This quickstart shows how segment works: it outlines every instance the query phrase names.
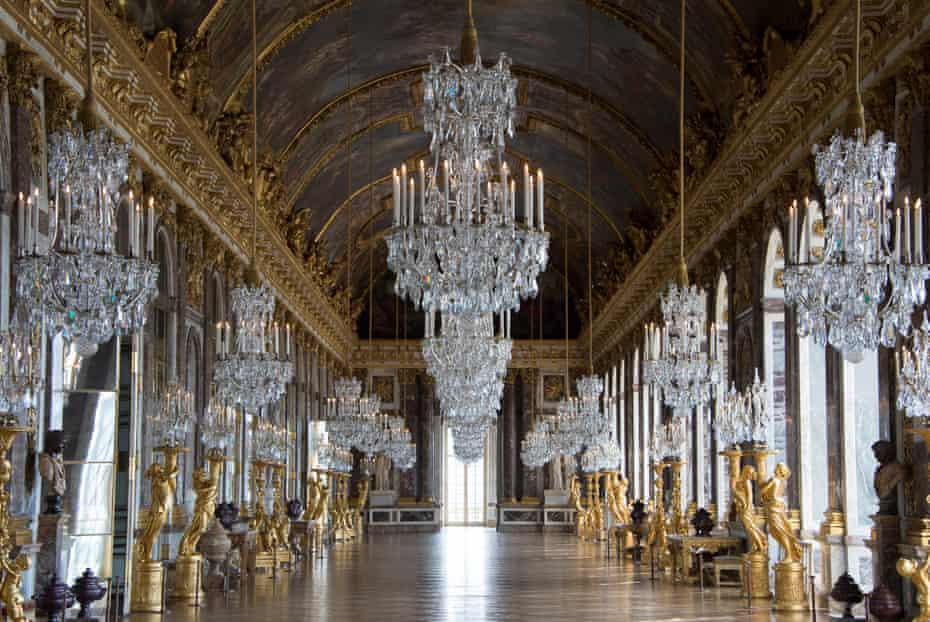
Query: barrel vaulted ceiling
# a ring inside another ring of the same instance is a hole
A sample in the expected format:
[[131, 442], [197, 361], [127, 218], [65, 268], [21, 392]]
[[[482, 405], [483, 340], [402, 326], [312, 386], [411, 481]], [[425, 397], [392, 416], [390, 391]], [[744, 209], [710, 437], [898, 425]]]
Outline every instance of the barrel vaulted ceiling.
[[[563, 329], [563, 276], [567, 274], [572, 300], [586, 298], [587, 274], [584, 258], [587, 224], [586, 112], [591, 91], [593, 248], [596, 285], [605, 287], [617, 249], [662, 226], [662, 210], [655, 172], [667, 170], [677, 159], [678, 113], [679, 2], [675, 0], [473, 0], [481, 54], [489, 62], [505, 51], [512, 59], [519, 83], [517, 136], [507, 146], [511, 167], [526, 161], [543, 168], [547, 177], [547, 227], [553, 239], [549, 269], [542, 282], [545, 337], [557, 337]], [[352, 238], [351, 271], [353, 293], [367, 304], [369, 281], [375, 281], [375, 313], [376, 337], [393, 335], [395, 328], [382, 234], [390, 224], [390, 172], [403, 161], [414, 162], [428, 149], [420, 118], [421, 78], [428, 56], [447, 46], [457, 48], [464, 18], [464, 0], [258, 0], [258, 111], [259, 151], [270, 151], [281, 161], [287, 213], [304, 212], [307, 238], [324, 242], [340, 284], [346, 280], [346, 240]], [[732, 119], [736, 89], [731, 60], [748, 47], [761, 47], [770, 27], [786, 42], [802, 37], [810, 10], [806, 0], [690, 0], [688, 9], [686, 58], [688, 114], [721, 134]], [[246, 0], [128, 0], [132, 15], [146, 33], [169, 27], [178, 32], [178, 46], [198, 35], [206, 38], [209, 52], [214, 114], [238, 106], [251, 108], [250, 1]], [[591, 73], [586, 72], [586, 44], [590, 7], [592, 50]], [[536, 306], [523, 312], [522, 332], [528, 333], [528, 315], [540, 313]], [[576, 308], [569, 310], [571, 332], [580, 327]], [[359, 321], [361, 335], [367, 333], [367, 310]]]

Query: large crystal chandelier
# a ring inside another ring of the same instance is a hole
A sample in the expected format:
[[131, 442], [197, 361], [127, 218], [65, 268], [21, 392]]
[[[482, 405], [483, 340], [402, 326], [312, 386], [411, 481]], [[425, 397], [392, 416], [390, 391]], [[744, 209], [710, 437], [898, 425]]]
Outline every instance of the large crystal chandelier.
[[231, 308], [236, 324], [223, 323], [217, 326], [217, 359], [214, 369], [214, 380], [218, 397], [230, 404], [236, 404], [248, 413], [257, 413], [260, 408], [276, 401], [284, 394], [287, 383], [293, 378], [294, 370], [292, 359], [292, 338], [290, 325], [281, 326], [273, 321], [275, 302], [273, 295], [262, 283], [254, 286], [244, 285], [233, 289], [231, 293]]
[[670, 281], [660, 303], [663, 322], [661, 329], [651, 325], [646, 329], [647, 341], [645, 349], [644, 380], [661, 390], [663, 403], [672, 408], [676, 416], [687, 416], [693, 408], [701, 407], [709, 401], [712, 389], [720, 379], [721, 367], [716, 355], [716, 331], [711, 327], [710, 353], [703, 351], [706, 340], [706, 296], [703, 290], [688, 283], [688, 274], [684, 248], [685, 216], [684, 120], [685, 110], [685, 0], [681, 3], [679, 97], [679, 158], [680, 258], [678, 282]]
[[537, 277], [547, 264], [549, 238], [544, 225], [544, 180], [541, 170], [532, 175], [527, 164], [523, 172], [522, 223], [518, 221], [516, 183], [503, 158], [505, 138], [513, 136], [516, 81], [510, 74], [510, 61], [503, 53], [495, 66], [486, 69], [479, 55], [469, 1], [461, 64], [455, 63], [447, 49], [439, 62], [431, 57], [429, 70], [424, 76], [424, 129], [430, 137], [431, 163], [420, 162], [417, 171], [408, 171], [405, 163], [394, 174], [394, 227], [386, 236], [389, 267], [396, 273], [395, 292], [410, 299], [417, 307], [429, 311], [478, 315], [519, 309], [521, 299], [537, 295]]
[[127, 201], [129, 238], [125, 254], [117, 250], [117, 208], [122, 202], [120, 188], [127, 180], [128, 148], [116, 140], [107, 128], [83, 131], [78, 128], [56, 133], [49, 138], [49, 235], [46, 243], [40, 239], [38, 223], [41, 199], [37, 191], [27, 198], [20, 196], [18, 202], [18, 257], [15, 264], [18, 297], [31, 306], [34, 321], [44, 319], [55, 333], [60, 331], [82, 357], [92, 355], [99, 345], [118, 335], [130, 334], [142, 327], [146, 318], [146, 307], [157, 293], [158, 265], [152, 261], [154, 244], [154, 206], [149, 203], [146, 241], [143, 245], [143, 212], [130, 191]]
[[489, 313], [480, 316], [447, 314], [441, 316], [441, 325], [438, 332], [433, 313], [427, 314], [426, 337], [423, 342], [422, 349], [428, 373], [435, 379], [437, 399], [446, 422], [454, 425], [494, 414], [499, 411], [507, 365], [511, 358], [512, 343], [509, 337], [509, 313], [505, 312], [501, 317], [499, 334], [495, 335], [493, 318]]
[[860, 49], [861, 3], [857, 1], [855, 75], [856, 92], [849, 120], [852, 135], [848, 138], [836, 133], [827, 148], [814, 147], [816, 176], [825, 198], [823, 257], [818, 260], [813, 254], [811, 212], [810, 205], [806, 218], [807, 258], [800, 257], [798, 241], [798, 212], [795, 204], [789, 208], [788, 259], [785, 274], [785, 299], [797, 307], [799, 336], [812, 335], [819, 345], [830, 344], [851, 361], [859, 360], [863, 351], [874, 350], [880, 345], [893, 348], [898, 333], [909, 335], [913, 309], [925, 300], [925, 281], [930, 274], [923, 255], [923, 219], [919, 201], [912, 211], [906, 201], [903, 210], [890, 208], [895, 172], [896, 144], [886, 141], [880, 130], [867, 139], [860, 87]]
[[[234, 329], [229, 323], [217, 324], [217, 361], [214, 368], [214, 380], [218, 397], [228, 403], [237, 405], [248, 413], [258, 413], [262, 407], [275, 403], [284, 393], [286, 386], [294, 377], [294, 366], [292, 362], [292, 338], [290, 325], [281, 326], [273, 320], [275, 305], [274, 294], [261, 282], [256, 266], [258, 191], [258, 173], [252, 175], [252, 239], [251, 260], [247, 281], [231, 291], [231, 308], [235, 321]], [[252, 43], [252, 105], [254, 120], [252, 130], [252, 153], [258, 154], [257, 53], [256, 35], [253, 23]], [[255, 17], [253, 4], [253, 21]]]
[[476, 462], [484, 457], [487, 434], [493, 421], [492, 417], [485, 418], [457, 424], [451, 428], [454, 454], [458, 460], [466, 464]]

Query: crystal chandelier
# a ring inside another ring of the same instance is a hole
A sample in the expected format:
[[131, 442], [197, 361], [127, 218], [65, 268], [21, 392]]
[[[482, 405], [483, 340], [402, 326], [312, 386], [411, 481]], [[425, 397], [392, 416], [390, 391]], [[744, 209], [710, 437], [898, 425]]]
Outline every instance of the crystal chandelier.
[[280, 399], [294, 374], [292, 358], [292, 338], [290, 325], [282, 327], [272, 319], [275, 307], [274, 295], [262, 284], [254, 286], [244, 285], [231, 290], [231, 309], [235, 319], [235, 331], [229, 323], [218, 324], [216, 329], [217, 359], [214, 370], [217, 397], [229, 404], [236, 404], [248, 413], [257, 413], [263, 407]]
[[687, 427], [688, 419], [683, 417], [673, 417], [654, 431], [650, 446], [650, 450], [656, 461], [667, 459], [679, 460], [684, 454], [687, 443]]
[[237, 420], [236, 409], [214, 395], [210, 401], [201, 424], [201, 439], [208, 452], [218, 452], [222, 454], [233, 448], [236, 430]]
[[328, 399], [326, 414], [329, 434], [335, 444], [344, 447], [352, 447], [369, 454], [378, 451], [374, 443], [381, 429], [380, 400], [377, 396], [363, 396], [361, 381], [355, 377], [337, 379], [334, 384], [334, 396]]
[[269, 464], [283, 464], [287, 461], [288, 438], [287, 430], [283, 426], [279, 426], [269, 421], [260, 421], [256, 420], [253, 437], [253, 454], [256, 460]]
[[44, 386], [44, 380], [39, 359], [41, 348], [41, 329], [37, 325], [31, 329], [14, 320], [8, 328], [0, 331], [0, 414], [18, 418], [23, 412], [27, 413], [26, 423], [29, 428], [35, 425], [36, 398]]
[[927, 417], [930, 413], [930, 325], [925, 311], [923, 321], [920, 330], [914, 331], [910, 347], [902, 346], [900, 354], [896, 354], [896, 365], [898, 369], [897, 382], [897, 405], [899, 409], [904, 410], [909, 417]]
[[487, 69], [481, 61], [469, 5], [461, 64], [454, 63], [447, 49], [439, 62], [431, 57], [429, 70], [424, 76], [424, 129], [430, 137], [431, 164], [419, 163], [418, 171], [408, 171], [405, 163], [393, 173], [393, 228], [385, 237], [388, 247], [387, 265], [396, 273], [395, 293], [408, 298], [421, 310], [479, 315], [519, 309], [521, 299], [537, 295], [537, 278], [548, 262], [549, 237], [544, 226], [544, 178], [541, 170], [532, 175], [527, 164], [523, 172], [523, 223], [518, 222], [516, 183], [503, 158], [506, 137], [513, 137], [516, 80], [510, 75], [510, 61], [503, 53], [496, 65]]
[[453, 452], [457, 459], [464, 464], [468, 464], [476, 462], [484, 457], [485, 443], [488, 431], [493, 420], [490, 416], [485, 418], [457, 424], [451, 428], [453, 443]]
[[879, 345], [894, 347], [897, 333], [909, 335], [912, 311], [926, 299], [925, 281], [930, 275], [930, 267], [924, 262], [922, 237], [923, 227], [922, 211], [918, 202], [912, 211], [906, 201], [903, 210], [890, 208], [895, 172], [896, 144], [886, 141], [880, 130], [867, 139], [860, 83], [861, 4], [859, 0], [856, 13], [855, 96], [848, 122], [852, 130], [850, 138], [835, 134], [827, 148], [814, 147], [816, 177], [825, 198], [823, 257], [819, 260], [813, 255], [811, 209], [805, 224], [808, 250], [806, 259], [800, 257], [798, 241], [798, 213], [796, 203], [789, 208], [789, 234], [785, 284], [785, 300], [796, 306], [798, 314], [798, 334], [803, 337], [811, 335], [819, 345], [830, 344], [851, 361], [860, 360], [862, 351], [875, 350]]
[[176, 382], [172, 380], [162, 392], [154, 395], [151, 402], [153, 413], [148, 419], [150, 433], [153, 447], [182, 447], [186, 446], [188, 431], [194, 418], [194, 398], [192, 394]]
[[542, 468], [555, 454], [555, 450], [551, 441], [551, 434], [548, 422], [542, 418], [538, 418], [533, 426], [527, 433], [525, 437], [521, 442], [521, 461], [527, 468]]
[[353, 469], [354, 459], [351, 451], [332, 443], [328, 443], [321, 446], [319, 450], [319, 464], [324, 468], [332, 472], [351, 473]]
[[685, 4], [683, 0], [681, 8], [679, 95], [679, 199], [680, 219], [679, 228], [680, 258], [678, 282], [670, 282], [660, 301], [663, 325], [660, 329], [650, 324], [646, 331], [647, 340], [644, 361], [644, 381], [660, 389], [663, 403], [672, 408], [676, 416], [685, 417], [695, 408], [705, 405], [711, 397], [711, 391], [720, 378], [721, 366], [717, 358], [716, 330], [711, 326], [710, 353], [703, 352], [706, 339], [706, 296], [703, 290], [688, 283], [688, 274], [684, 248], [685, 214], [684, 120], [685, 110]]
[[771, 422], [771, 414], [768, 409], [766, 384], [760, 381], [758, 371], [756, 369], [753, 383], [742, 392], [737, 392], [735, 384], [732, 384], [729, 392], [724, 399], [720, 415], [715, 423], [721, 441], [726, 447], [746, 443], [757, 445], [766, 445], [768, 438], [768, 429]]
[[117, 251], [117, 208], [121, 203], [120, 187], [127, 179], [128, 147], [116, 141], [107, 128], [83, 131], [79, 128], [53, 134], [49, 139], [49, 188], [51, 193], [49, 239], [42, 244], [38, 231], [40, 199], [37, 189], [28, 199], [20, 195], [18, 202], [18, 255], [14, 268], [17, 278], [17, 296], [31, 307], [33, 321], [45, 320], [55, 333], [60, 331], [81, 356], [88, 356], [114, 336], [130, 334], [144, 326], [147, 305], [157, 293], [158, 265], [152, 261], [154, 245], [154, 205], [149, 201], [146, 243], [143, 251], [143, 211], [129, 192], [129, 240], [126, 255]]
[[443, 315], [440, 334], [436, 334], [435, 315], [427, 314], [426, 337], [423, 342], [422, 349], [428, 372], [435, 380], [437, 397], [444, 419], [453, 425], [486, 417], [499, 411], [507, 365], [511, 359], [512, 343], [509, 337], [510, 315], [506, 312], [501, 316], [499, 335], [495, 336], [494, 323], [490, 314], [480, 316], [449, 314]]

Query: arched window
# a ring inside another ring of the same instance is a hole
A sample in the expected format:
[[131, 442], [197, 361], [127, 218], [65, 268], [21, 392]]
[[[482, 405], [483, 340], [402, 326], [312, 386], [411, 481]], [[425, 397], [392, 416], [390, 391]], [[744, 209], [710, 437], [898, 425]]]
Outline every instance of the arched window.
[[[799, 429], [806, 431], [801, 437], [803, 460], [799, 461], [800, 472], [798, 476], [800, 485], [802, 530], [811, 533], [818, 530], [828, 506], [828, 434], [826, 408], [826, 347], [816, 344], [812, 336], [798, 339], [799, 377]], [[812, 247], [815, 256], [821, 256], [824, 242], [822, 234], [822, 214], [814, 204], [805, 218], [813, 218], [813, 226], [808, 226], [806, 220], [802, 227], [799, 248], [800, 257], [808, 259]], [[808, 231], [812, 231], [812, 244], [808, 237]]]
[[764, 360], [764, 381], [767, 387], [771, 422], [768, 433], [768, 444], [775, 452], [773, 463], [786, 462], [787, 429], [786, 408], [786, 344], [784, 302], [784, 251], [781, 234], [778, 230], [773, 230], [769, 237], [765, 259], [763, 291]]

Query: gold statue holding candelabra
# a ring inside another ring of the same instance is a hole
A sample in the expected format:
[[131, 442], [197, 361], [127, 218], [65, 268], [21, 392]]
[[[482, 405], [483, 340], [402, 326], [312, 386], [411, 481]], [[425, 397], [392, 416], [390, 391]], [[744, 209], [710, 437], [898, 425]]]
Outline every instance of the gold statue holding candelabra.
[[201, 581], [203, 562], [203, 557], [197, 550], [200, 539], [213, 517], [217, 499], [219, 478], [226, 458], [221, 451], [215, 449], [207, 452], [207, 464], [205, 470], [195, 470], [193, 476], [193, 487], [196, 497], [191, 522], [180, 541], [176, 564], [173, 597], [182, 600], [199, 600], [203, 597]]
[[589, 527], [590, 517], [589, 510], [584, 506], [581, 495], [581, 485], [580, 480], [576, 475], [572, 475], [570, 479], [569, 486], [570, 503], [575, 509], [575, 514], [576, 534], [578, 537], [585, 538]]
[[757, 525], [753, 501], [752, 482], [756, 480], [757, 474], [755, 467], [746, 464], [740, 471], [739, 462], [742, 453], [735, 449], [735, 463], [731, 457], [730, 482], [734, 506], [746, 533], [749, 551], [744, 555], [744, 561], [748, 567], [748, 572], [744, 573], [752, 598], [769, 598], [768, 559], [768, 543], [766, 535]]
[[663, 476], [667, 463], [660, 461], [653, 464], [654, 476], [654, 495], [655, 507], [650, 519], [646, 543], [646, 547], [651, 557], [657, 559], [660, 567], [667, 567], [669, 560], [667, 521], [664, 506], [664, 481]]
[[785, 500], [787, 481], [791, 474], [786, 464], [778, 463], [774, 470], [774, 475], [760, 486], [760, 497], [766, 513], [766, 519], [769, 533], [778, 543], [782, 552], [782, 560], [776, 563], [774, 568], [775, 578], [775, 599], [774, 606], [775, 610], [802, 611], [808, 609], [804, 581], [804, 568], [801, 562], [802, 550], [800, 542], [787, 519], [787, 504]]

